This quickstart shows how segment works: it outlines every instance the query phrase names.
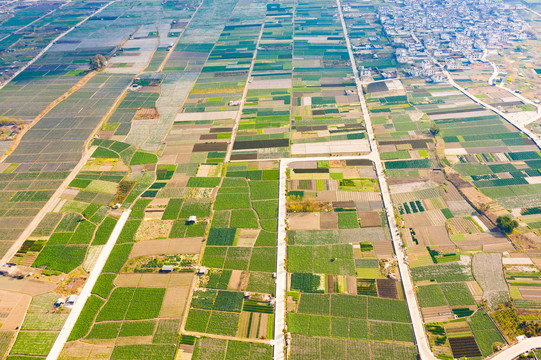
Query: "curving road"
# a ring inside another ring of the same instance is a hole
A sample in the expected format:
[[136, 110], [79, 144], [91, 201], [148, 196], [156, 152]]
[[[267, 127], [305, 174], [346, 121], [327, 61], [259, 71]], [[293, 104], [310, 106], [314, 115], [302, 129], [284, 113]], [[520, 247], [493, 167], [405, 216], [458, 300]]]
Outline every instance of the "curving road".
[[536, 103], [520, 94], [504, 86], [503, 83], [496, 84], [494, 80], [495, 80], [499, 73], [497, 66], [492, 61], [488, 61], [491, 65], [493, 69], [493, 73], [488, 81], [489, 84], [495, 86], [508, 92], [512, 95], [516, 97], [523, 102], [536, 107], [537, 115], [525, 121], [519, 123], [525, 126], [540, 119], [541, 119], [541, 105]]
[[507, 360], [514, 359], [518, 357], [522, 354], [526, 352], [532, 351], [534, 349], [541, 347], [541, 337], [534, 337], [532, 338], [528, 338], [521, 341], [514, 345], [510, 346], [499, 352], [487, 358], [491, 360]]
[[527, 135], [541, 150], [541, 136], [537, 134], [526, 128], [526, 125], [515, 120], [509, 117], [504, 113], [496, 108], [486, 103], [479, 99], [469, 92], [464, 88], [457, 84], [453, 79], [450, 73], [446, 70], [440, 64], [436, 62], [436, 63], [440, 68], [447, 78], [449, 83], [458, 90], [475, 102], [487, 109], [492, 111], [504, 119], [520, 131]]
[[[431, 55], [431, 61], [437, 66], [438, 66], [447, 78], [450, 85], [451, 85], [475, 102], [487, 109], [492, 111], [500, 116], [520, 131], [526, 134], [541, 150], [541, 137], [526, 128], [525, 124], [522, 124], [506, 116], [506, 114], [479, 99], [455, 82], [449, 72], [435, 59]], [[498, 353], [488, 357], [490, 360], [510, 360], [515, 358], [526, 352], [537, 348], [541, 348], [541, 336], [530, 338], [521, 341], [516, 344], [508, 346]], [[489, 80], [490, 84], [497, 76], [497, 68], [492, 64], [494, 71]], [[422, 44], [412, 31], [412, 38], [417, 42]], [[428, 359], [435, 359], [431, 353], [429, 354], [433, 357], [425, 357]], [[421, 352], [421, 359], [425, 359], [425, 358]], [[510, 91], [510, 90], [503, 87], [503, 89]], [[519, 94], [513, 93], [516, 97]], [[525, 98], [527, 103], [529, 100]]]

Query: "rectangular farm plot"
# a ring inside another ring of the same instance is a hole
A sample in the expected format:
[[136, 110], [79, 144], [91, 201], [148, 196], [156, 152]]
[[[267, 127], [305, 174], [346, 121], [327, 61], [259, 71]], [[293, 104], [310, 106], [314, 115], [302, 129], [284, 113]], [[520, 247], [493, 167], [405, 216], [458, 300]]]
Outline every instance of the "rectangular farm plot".
[[473, 357], [482, 356], [478, 346], [473, 335], [468, 337], [457, 337], [449, 338], [449, 342], [452, 351], [455, 358], [466, 357]]
[[273, 316], [268, 314], [263, 313], [251, 312], [243, 312], [240, 317], [239, 328], [237, 333], [237, 337], [246, 338], [258, 339], [265, 338], [272, 338], [272, 332], [273, 324], [270, 322], [273, 320]]
[[417, 289], [417, 296], [421, 307], [431, 307], [444, 306], [448, 304], [445, 297], [443, 293], [438, 285], [434, 284], [435, 285], [431, 285], [419, 286]]
[[441, 284], [440, 286], [450, 306], [468, 306], [477, 305], [468, 287], [465, 283], [447, 283], [445, 284]]
[[207, 338], [203, 337], [196, 340], [193, 356], [193, 360], [216, 359], [251, 359], [267, 359], [272, 357], [272, 349], [269, 345], [256, 343], [242, 342], [237, 341]]
[[211, 228], [209, 234], [207, 242], [209, 246], [213, 245], [218, 246], [230, 246], [234, 244], [237, 229], [233, 228]]
[[[265, 169], [273, 164], [265, 164], [264, 170], [248, 170], [246, 165], [231, 164], [228, 169], [228, 176], [223, 179], [217, 193], [213, 206], [213, 215], [204, 253], [201, 261], [202, 265], [208, 267], [208, 278], [200, 277], [199, 290], [194, 291], [185, 330], [202, 333], [250, 338], [271, 338], [273, 331], [273, 306], [269, 304], [269, 294], [274, 294], [275, 280], [272, 275], [276, 268], [276, 233], [262, 229], [276, 230], [277, 202], [277, 181], [261, 179], [275, 176]], [[199, 172], [207, 169], [200, 166]]]
[[[375, 183], [369, 178], [359, 178], [359, 176], [374, 176], [372, 167], [337, 166], [328, 161], [296, 163], [288, 184], [289, 192], [288, 270], [291, 274], [291, 283], [289, 303], [297, 305], [296, 312], [289, 312], [287, 321], [290, 331], [294, 334], [293, 349], [295, 340], [303, 338], [324, 342], [339, 341], [333, 337], [351, 340], [359, 339], [382, 342], [383, 346], [375, 346], [373, 351], [382, 354], [382, 358], [393, 358], [395, 342], [413, 342], [413, 336], [409, 316], [405, 302], [399, 299], [401, 294], [396, 280], [385, 278], [380, 269], [380, 262], [392, 258], [393, 250], [382, 217], [375, 209], [382, 206], [372, 207], [371, 201], [381, 199]], [[339, 349], [317, 351], [312, 356], [331, 359], [348, 350], [346, 344]], [[300, 210], [294, 207], [303, 201], [315, 203], [314, 207]], [[358, 196], [367, 192], [375, 197]], [[366, 358], [379, 355], [365, 354]], [[365, 218], [363, 227], [363, 219], [359, 220], [359, 215]], [[330, 208], [323, 208], [330, 203]], [[299, 353], [297, 358], [303, 358]]]
[[306, 272], [348, 275], [355, 275], [355, 265], [353, 257], [353, 250], [351, 245], [347, 244], [339, 244], [335, 245], [309, 246], [288, 246], [288, 255], [290, 259], [289, 272]]
[[116, 288], [111, 295], [106, 304], [101, 310], [97, 317], [97, 321], [121, 320], [126, 319], [135, 320], [156, 318], [159, 314], [165, 293], [165, 289], [137, 288]]
[[48, 332], [26, 331], [22, 331], [17, 337], [10, 354], [16, 355], [39, 356], [46, 356], [49, 352], [58, 334], [57, 332]]

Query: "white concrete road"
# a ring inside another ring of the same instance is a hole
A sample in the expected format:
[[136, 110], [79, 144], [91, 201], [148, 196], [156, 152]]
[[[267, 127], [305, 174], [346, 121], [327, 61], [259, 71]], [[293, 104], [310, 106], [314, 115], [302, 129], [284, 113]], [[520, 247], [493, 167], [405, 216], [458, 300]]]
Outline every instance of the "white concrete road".
[[498, 109], [484, 102], [476, 97], [464, 88], [457, 84], [453, 79], [450, 73], [446, 70], [440, 64], [436, 62], [448, 79], [448, 82], [454, 87], [475, 102], [487, 109], [492, 111], [500, 116], [520, 131], [527, 135], [541, 150], [541, 136], [537, 134], [526, 128], [526, 125], [514, 120]]
[[274, 352], [274, 360], [281, 360], [285, 358], [285, 340], [284, 336], [286, 292], [287, 286], [287, 272], [285, 268], [286, 249], [286, 209], [285, 205], [286, 199], [286, 169], [289, 164], [296, 161], [331, 160], [366, 159], [373, 161], [380, 186], [383, 201], [386, 211], [403, 286], [406, 294], [406, 300], [413, 325], [415, 340], [422, 360], [436, 360], [431, 351], [426, 336], [420, 312], [413, 289], [413, 285], [405, 258], [394, 215], [393, 207], [381, 161], [375, 140], [370, 117], [364, 97], [355, 62], [341, 7], [340, 0], [336, 0], [349, 54], [360, 103], [362, 108], [371, 151], [369, 155], [359, 156], [322, 157], [289, 159], [281, 159], [280, 165], [278, 235], [276, 293], [275, 325]]
[[495, 63], [489, 61], [493, 69], [493, 73], [487, 82], [491, 85], [493, 85], [508, 92], [519, 100], [527, 104], [534, 106], [537, 110], [536, 109], [537, 114], [529, 119], [520, 122], [521, 125], [525, 126], [540, 119], [541, 119], [541, 105], [537, 104], [533, 101], [514, 91], [506, 87], [502, 83], [498, 84], [495, 84], [495, 79], [498, 77], [499, 71]]
[[251, 79], [256, 57], [257, 57], [258, 50], [263, 33], [264, 29], [264, 24], [262, 24], [260, 32], [258, 37], [253, 55], [244, 88], [233, 127], [231, 136], [225, 158], [224, 159], [224, 163], [228, 163], [230, 160], [234, 144], [238, 130], [241, 117], [242, 117], [243, 110], [246, 100], [248, 90]]
[[[442, 71], [446, 76], [450, 84], [458, 90], [467, 96], [472, 100], [485, 108], [499, 115], [520, 131], [521, 131], [525, 134], [541, 149], [541, 137], [531, 131], [523, 124], [518, 123], [499, 110], [477, 98], [455, 82], [449, 72], [443, 68], [444, 67], [431, 56], [431, 59]], [[501, 351], [489, 357], [492, 360], [511, 360], [519, 356], [523, 353], [537, 348], [541, 348], [541, 336], [527, 339], [505, 348]], [[428, 354], [423, 354], [420, 350], [421, 359], [427, 358], [425, 359], [435, 359], [432, 353]], [[489, 81], [490, 84], [497, 76], [497, 69], [493, 64], [494, 71]], [[412, 31], [412, 37], [416, 42], [421, 43], [414, 33]], [[417, 341], [417, 331], [414, 324], [414, 331]], [[410, 306], [410, 317], [412, 315]], [[516, 96], [518, 94], [512, 93]]]
[[508, 347], [494, 355], [486, 358], [492, 360], [509, 360], [514, 359], [518, 357], [522, 354], [530, 351], [537, 348], [541, 348], [541, 337], [536, 337], [532, 338], [528, 338], [521, 341], [513, 345]]
[[280, 161], [279, 176], [278, 220], [277, 257], [276, 280], [276, 286], [275, 290], [276, 298], [274, 324], [274, 339], [272, 342], [274, 355], [273, 360], [282, 360], [286, 357], [284, 353], [285, 341], [284, 335], [286, 305], [287, 293], [287, 273], [285, 263], [287, 250], [286, 235], [286, 176], [287, 162], [285, 158]]
[[340, 0], [336, 0], [350, 58], [352, 68], [365, 123], [372, 152], [371, 154], [374, 162], [382, 196], [383, 203], [385, 208], [394, 248], [398, 264], [401, 280], [403, 286], [410, 318], [412, 322], [414, 335], [419, 354], [422, 360], [435, 360], [436, 358], [431, 351], [424, 327], [423, 321], [414, 291], [408, 264], [406, 262], [404, 251], [395, 218], [394, 210], [386, 180], [384, 170], [375, 139], [370, 116], [363, 93], [346, 25], [344, 19]]
[[271, 343], [274, 347], [274, 360], [282, 360], [286, 357], [284, 351], [286, 344], [284, 334], [286, 309], [287, 289], [287, 272], [285, 264], [287, 251], [287, 247], [286, 238], [287, 234], [286, 227], [286, 184], [287, 180], [286, 171], [290, 163], [302, 161], [348, 160], [352, 160], [365, 159], [373, 161], [372, 154], [367, 155], [356, 156], [319, 157], [299, 158], [285, 158], [280, 160], [279, 179], [278, 218], [277, 253], [276, 284], [276, 296], [274, 326], [274, 338]]
[[46, 359], [47, 360], [57, 360], [87, 300], [91, 296], [91, 292], [120, 234], [130, 214], [131, 210], [126, 210], [120, 217], [111, 234], [106, 244], [102, 250], [90, 274], [88, 279], [83, 288], [79, 297], [68, 316], [68, 317]]

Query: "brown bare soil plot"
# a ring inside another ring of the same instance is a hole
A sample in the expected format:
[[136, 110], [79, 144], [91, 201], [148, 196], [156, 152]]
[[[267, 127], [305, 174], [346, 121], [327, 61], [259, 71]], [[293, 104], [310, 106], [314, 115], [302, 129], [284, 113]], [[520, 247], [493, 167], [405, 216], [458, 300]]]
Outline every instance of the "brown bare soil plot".
[[381, 226], [381, 219], [379, 213], [375, 211], [359, 211], [357, 212], [359, 219], [360, 217], [360, 226], [363, 227], [377, 227]]
[[380, 297], [393, 299], [397, 299], [400, 297], [399, 296], [396, 284], [396, 280], [392, 279], [376, 279], [377, 289], [379, 298]]
[[172, 273], [170, 279], [168, 288], [172, 288], [183, 287], [190, 286], [192, 282], [194, 275], [193, 273], [189, 272], [182, 272], [178, 273]]
[[117, 338], [115, 345], [115, 346], [130, 345], [151, 344], [152, 342], [152, 336], [133, 336], [131, 337], [121, 337]]
[[160, 317], [164, 318], [173, 317], [181, 317], [184, 311], [189, 292], [189, 287], [184, 287], [182, 288], [167, 288], [162, 305], [160, 312]]
[[376, 255], [378, 259], [381, 258], [387, 258], [392, 257], [393, 253], [393, 247], [391, 242], [389, 241], [374, 241], [373, 244]]
[[31, 279], [16, 280], [6, 277], [0, 277], [0, 289], [10, 291], [17, 292], [34, 296], [44, 294], [53, 291], [57, 287], [56, 283], [46, 281], [42, 281]]
[[448, 233], [445, 226], [427, 226], [415, 228], [416, 233], [416, 237], [418, 240], [420, 245], [422, 244], [425, 246], [433, 246], [455, 248], [455, 246], [449, 237]]
[[500, 233], [493, 233], [489, 233], [473, 234], [468, 234], [464, 235], [465, 240], [454, 242], [458, 247], [462, 249], [477, 249], [482, 248], [486, 252], [495, 252], [512, 251], [515, 249], [512, 245], [504, 235]]
[[423, 308], [421, 310], [423, 318], [425, 323], [432, 322], [442, 322], [448, 320], [450, 320], [454, 318], [452, 313], [450, 307], [446, 305], [446, 306], [431, 307]]
[[156, 108], [141, 108], [137, 110], [136, 111], [133, 120], [150, 119], [154, 119], [159, 118], [159, 114]]
[[347, 291], [347, 294], [357, 295], [357, 279], [353, 276], [346, 276]]
[[122, 273], [124, 274], [120, 274], [115, 278], [114, 283], [114, 285], [118, 287], [135, 287], [138, 285], [141, 278], [142, 274], [134, 273]]
[[318, 191], [316, 195], [316, 200], [319, 201], [324, 201], [335, 202], [337, 199], [336, 191], [329, 191], [325, 190], [327, 191]]
[[326, 274], [327, 282], [326, 280], [327, 286], [327, 292], [329, 293], [333, 293], [334, 291], [334, 276], [329, 274], [327, 276]]
[[249, 272], [245, 271], [237, 270], [233, 270], [228, 285], [228, 290], [241, 291], [245, 291], [247, 287], [249, 279]]
[[320, 229], [338, 229], [338, 213], [332, 212], [328, 212], [324, 213], [320, 213]]
[[319, 213], [289, 213], [288, 217], [289, 230], [319, 230], [320, 222]]
[[170, 279], [171, 274], [150, 273], [142, 274], [139, 284], [140, 287], [155, 288], [163, 288], [167, 287]]
[[541, 288], [529, 287], [519, 287], [520, 294], [521, 294], [524, 299], [529, 300], [540, 300], [541, 298]]
[[0, 323], [3, 331], [16, 330], [24, 320], [25, 315], [31, 300], [30, 296], [25, 294], [8, 292], [9, 291], [0, 291]]
[[450, 338], [449, 337], [449, 341], [454, 358], [471, 357], [481, 357], [482, 355], [476, 342], [473, 336], [466, 337]]
[[187, 254], [199, 254], [202, 244], [202, 238], [183, 238], [181, 239], [170, 239], [148, 240], [135, 243], [130, 254], [130, 258], [141, 257], [139, 256], [162, 255]]
[[[69, 359], [78, 360], [84, 360], [88, 359], [93, 349], [94, 345], [80, 342], [69, 342], [65, 344], [65, 345], [58, 359], [65, 360]], [[109, 354], [112, 350], [112, 346], [109, 352]]]

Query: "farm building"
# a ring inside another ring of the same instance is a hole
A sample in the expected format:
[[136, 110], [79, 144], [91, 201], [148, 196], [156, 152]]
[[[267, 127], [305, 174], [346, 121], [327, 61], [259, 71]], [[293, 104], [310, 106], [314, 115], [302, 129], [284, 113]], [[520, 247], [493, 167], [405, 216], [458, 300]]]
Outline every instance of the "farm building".
[[160, 272], [163, 273], [169, 273], [173, 271], [173, 265], [165, 265], [161, 268]]
[[78, 295], [73, 294], [68, 297], [66, 301], [65, 306], [67, 306], [69, 307], [74, 305], [78, 298]]

